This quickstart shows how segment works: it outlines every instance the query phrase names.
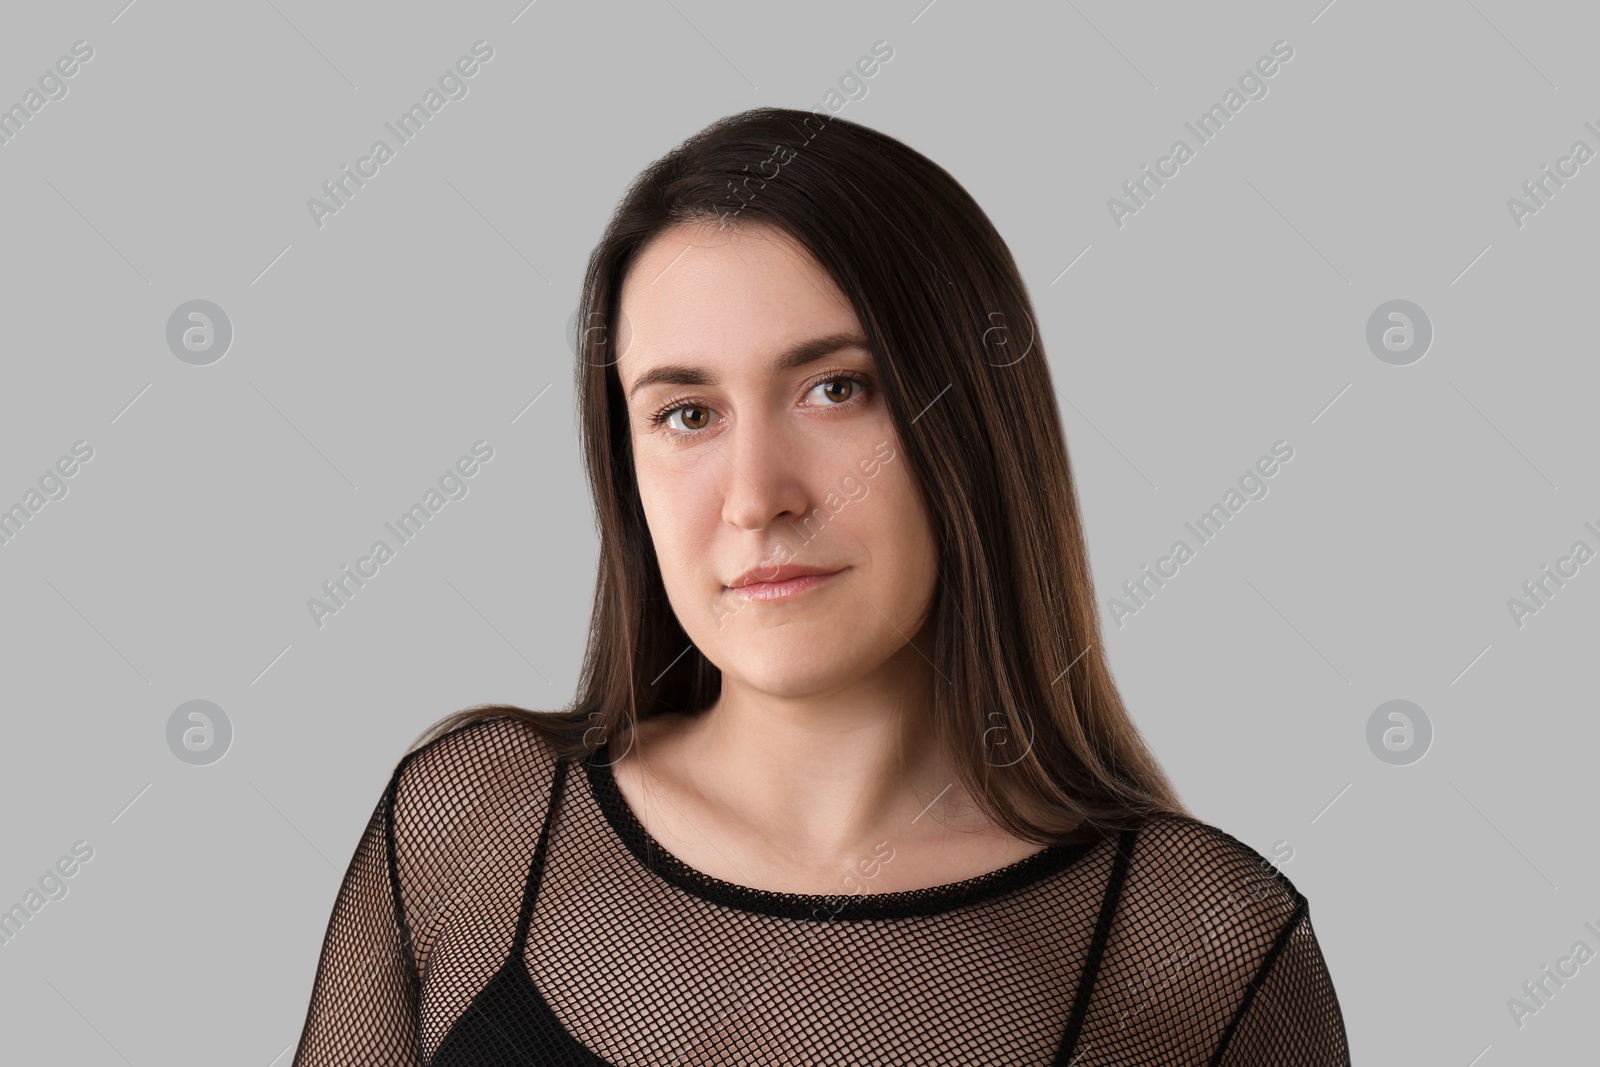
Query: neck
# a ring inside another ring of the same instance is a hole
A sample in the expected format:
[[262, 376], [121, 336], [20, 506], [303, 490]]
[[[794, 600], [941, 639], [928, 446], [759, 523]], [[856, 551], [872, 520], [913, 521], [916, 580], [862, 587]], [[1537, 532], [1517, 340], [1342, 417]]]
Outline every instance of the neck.
[[964, 795], [944, 754], [935, 746], [929, 717], [930, 695], [937, 675], [910, 644], [871, 678], [859, 679], [846, 688], [797, 696], [774, 696], [725, 677], [723, 691], [716, 703], [699, 717], [683, 739], [682, 758], [700, 793], [740, 813], [754, 831], [812, 856], [849, 856], [879, 841], [933, 840], [964, 821], [951, 818]]

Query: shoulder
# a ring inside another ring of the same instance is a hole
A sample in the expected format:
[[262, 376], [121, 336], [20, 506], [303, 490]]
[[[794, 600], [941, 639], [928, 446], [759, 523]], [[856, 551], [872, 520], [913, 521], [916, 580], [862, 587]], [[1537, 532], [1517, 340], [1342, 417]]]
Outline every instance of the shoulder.
[[559, 714], [528, 712], [521, 716], [509, 713], [452, 724], [453, 716], [431, 730], [426, 740], [404, 755], [396, 769], [395, 778], [404, 785], [445, 781], [467, 785], [530, 764], [551, 764], [555, 759], [549, 732], [529, 720], [535, 716], [544, 715], [554, 722]]
[[1254, 848], [1219, 827], [1191, 816], [1162, 814], [1140, 828], [1130, 861], [1125, 892], [1141, 893], [1170, 908], [1175, 919], [1194, 918], [1215, 912], [1269, 924], [1280, 924], [1307, 905], [1306, 899], [1280, 867]]
[[[560, 713], [518, 711], [458, 721], [459, 715], [445, 719], [397, 763], [385, 795], [387, 864], [404, 919], [424, 949], [438, 920], [483, 884], [487, 869], [513, 871], [524, 866], [546, 816], [557, 766]], [[549, 713], [548, 726], [531, 718]]]
[[478, 719], [448, 728], [407, 753], [396, 765], [385, 796], [394, 860], [404, 866], [408, 860], [420, 865], [493, 836], [498, 828], [509, 830], [526, 824], [526, 819], [543, 817], [558, 757], [553, 731], [519, 716], [509, 715]]
[[[407, 824], [413, 832], [424, 832], [427, 824], [440, 830], [468, 815], [548, 784], [558, 759], [554, 729], [529, 720], [542, 712], [526, 712], [524, 718], [508, 713], [452, 725], [450, 717], [443, 729], [436, 726], [423, 741], [400, 758], [389, 781], [390, 801], [397, 825]], [[554, 726], [558, 713], [547, 713]]]
[[[417, 976], [423, 976], [441, 925], [460, 909], [473, 907], [480, 899], [515, 891], [546, 816], [561, 732], [528, 719], [539, 714], [518, 709], [512, 714], [469, 717], [451, 716], [434, 727], [425, 740], [399, 759], [379, 807], [384, 858], [373, 860], [385, 866], [405, 952]], [[562, 717], [552, 713], [552, 727]]]
[[[1161, 815], [1141, 826], [1130, 855], [1107, 950], [1108, 966], [1102, 973], [1101, 994], [1123, 1013], [1139, 1016], [1156, 1030], [1185, 1034], [1196, 1043], [1186, 1051], [1202, 1060], [1229, 1027], [1253, 987], [1258, 987], [1294, 935], [1309, 936], [1308, 900], [1282, 871], [1260, 852], [1216, 826], [1190, 816]], [[1135, 983], [1119, 982], [1115, 975], [1140, 975]]]

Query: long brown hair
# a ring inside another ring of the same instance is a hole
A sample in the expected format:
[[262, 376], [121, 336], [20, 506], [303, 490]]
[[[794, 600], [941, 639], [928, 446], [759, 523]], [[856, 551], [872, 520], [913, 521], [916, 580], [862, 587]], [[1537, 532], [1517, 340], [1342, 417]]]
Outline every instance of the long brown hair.
[[1030, 299], [1008, 248], [981, 208], [947, 171], [906, 145], [868, 127], [820, 112], [758, 107], [714, 122], [649, 166], [631, 184], [589, 260], [578, 312], [576, 379], [587, 473], [598, 519], [601, 549], [587, 646], [574, 702], [563, 710], [536, 712], [509, 705], [481, 705], [454, 713], [425, 733], [416, 746], [475, 721], [511, 715], [537, 728], [562, 756], [583, 758], [655, 713], [702, 713], [719, 695], [722, 674], [690, 641], [669, 605], [636, 483], [625, 402], [615, 361], [627, 334], [617, 310], [623, 279], [642, 247], [681, 222], [758, 223], [778, 228], [807, 249], [850, 301], [867, 337], [910, 474], [926, 502], [938, 541], [939, 577], [930, 610], [932, 662], [949, 685], [935, 685], [929, 723], [985, 814], [1015, 836], [1046, 845], [1140, 824], [1155, 813], [1189, 814], [1127, 714], [1103, 653], [1091, 574], [1058, 407]]

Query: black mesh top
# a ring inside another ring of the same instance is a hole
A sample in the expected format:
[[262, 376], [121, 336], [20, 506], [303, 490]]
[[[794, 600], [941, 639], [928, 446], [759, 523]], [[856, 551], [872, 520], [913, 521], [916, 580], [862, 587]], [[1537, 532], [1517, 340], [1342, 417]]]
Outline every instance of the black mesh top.
[[403, 758], [366, 827], [333, 906], [294, 1067], [553, 1065], [991, 1065], [1325, 1067], [1350, 1063], [1340, 1008], [1302, 894], [1254, 850], [1206, 822], [1171, 816], [1086, 844], [1055, 845], [981, 877], [914, 891], [809, 896], [752, 889], [700, 874], [653, 841], [619, 792], [604, 749], [588, 759], [559, 761], [534, 728], [510, 718], [471, 723]]

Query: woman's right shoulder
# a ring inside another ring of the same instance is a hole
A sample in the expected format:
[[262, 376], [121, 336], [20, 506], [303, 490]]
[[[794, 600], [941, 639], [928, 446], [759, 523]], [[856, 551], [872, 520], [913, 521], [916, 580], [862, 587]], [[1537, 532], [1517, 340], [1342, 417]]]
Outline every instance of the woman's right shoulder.
[[468, 839], [479, 840], [499, 824], [511, 829], [530, 817], [542, 819], [563, 739], [572, 736], [573, 727], [568, 713], [517, 710], [462, 719], [458, 713], [441, 721], [400, 759], [390, 779], [385, 800], [396, 845], [400, 851], [444, 852]]

